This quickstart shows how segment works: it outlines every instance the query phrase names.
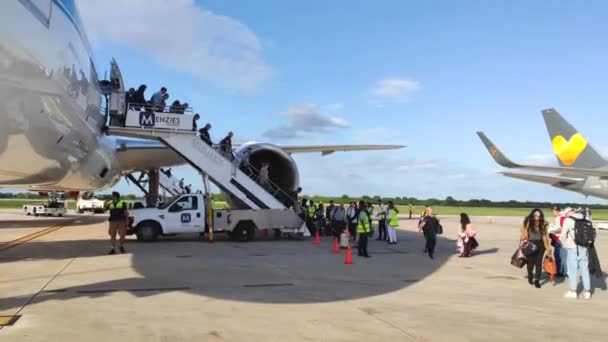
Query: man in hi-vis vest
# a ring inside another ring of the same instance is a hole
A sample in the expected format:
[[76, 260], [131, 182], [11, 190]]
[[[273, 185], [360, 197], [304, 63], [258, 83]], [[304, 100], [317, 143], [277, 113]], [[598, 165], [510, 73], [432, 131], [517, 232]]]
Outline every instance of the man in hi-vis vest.
[[371, 232], [371, 224], [368, 212], [368, 210], [364, 201], [360, 201], [359, 206], [359, 214], [357, 218], [357, 234], [359, 235], [358, 250], [358, 255], [364, 257], [369, 258], [370, 256], [367, 249], [368, 242], [368, 238]]
[[127, 226], [129, 218], [126, 203], [120, 199], [120, 194], [117, 192], [112, 192], [112, 200], [106, 205], [106, 209], [110, 211], [109, 224], [109, 233], [112, 247], [109, 253], [110, 255], [115, 254], [116, 236], [118, 232], [120, 238], [119, 243], [119, 250], [121, 253], [125, 253], [124, 244]]
[[393, 202], [389, 201], [387, 218], [388, 220], [388, 244], [397, 244], [397, 236], [396, 229], [399, 225], [398, 218], [398, 211]]

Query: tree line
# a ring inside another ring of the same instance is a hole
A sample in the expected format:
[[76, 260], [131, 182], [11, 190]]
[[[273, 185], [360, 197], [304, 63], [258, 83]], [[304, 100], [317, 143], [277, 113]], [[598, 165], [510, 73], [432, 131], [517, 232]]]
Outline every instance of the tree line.
[[[368, 196], [354, 197], [347, 195], [343, 195], [339, 197], [323, 196], [316, 195], [312, 196], [303, 195], [301, 198], [311, 199], [316, 202], [328, 203], [332, 200], [337, 203], [348, 203], [352, 201], [357, 202], [361, 200], [375, 204], [381, 199], [385, 202], [392, 201], [397, 205], [406, 206], [410, 204], [413, 206], [423, 206], [427, 205], [436, 206], [465, 207], [511, 208], [547, 208], [555, 206], [566, 207], [572, 207], [587, 206], [592, 209], [608, 209], [608, 205], [579, 203], [572, 202], [566, 203], [526, 201], [518, 201], [514, 200], [504, 201], [494, 201], [482, 199], [458, 200], [449, 195], [444, 199], [428, 198], [430, 199], [420, 199], [413, 197], [394, 197]], [[0, 199], [46, 199], [35, 192], [17, 193], [0, 192]], [[137, 200], [141, 200], [143, 196], [139, 196], [132, 194], [123, 194], [121, 198], [128, 201]], [[111, 199], [111, 193], [103, 194], [97, 194], [98, 199], [107, 200]], [[213, 194], [212, 196], [214, 201], [224, 201], [222, 194]]]

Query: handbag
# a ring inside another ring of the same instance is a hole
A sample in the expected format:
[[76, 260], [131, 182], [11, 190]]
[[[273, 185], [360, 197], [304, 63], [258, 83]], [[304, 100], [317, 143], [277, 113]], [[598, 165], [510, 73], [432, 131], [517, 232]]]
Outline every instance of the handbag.
[[511, 265], [518, 268], [522, 268], [525, 266], [526, 262], [526, 260], [522, 253], [520, 248], [518, 248], [513, 255], [511, 259]]
[[438, 222], [436, 229], [436, 234], [441, 235], [443, 234], [443, 228], [441, 224], [439, 223]]
[[533, 243], [529, 241], [525, 241], [522, 245], [521, 250], [524, 256], [530, 256], [538, 252], [538, 247]]
[[550, 280], [554, 282], [555, 275], [557, 272], [557, 266], [555, 261], [553, 257], [552, 257], [548, 255], [544, 258], [543, 264], [543, 268], [550, 276]]

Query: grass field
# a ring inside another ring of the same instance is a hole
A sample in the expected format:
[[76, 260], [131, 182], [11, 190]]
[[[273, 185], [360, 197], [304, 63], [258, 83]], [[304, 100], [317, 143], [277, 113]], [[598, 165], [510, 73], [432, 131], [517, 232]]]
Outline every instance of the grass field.
[[[529, 214], [531, 208], [496, 208], [474, 207], [453, 207], [437, 206], [433, 208], [437, 215], [458, 215], [463, 212], [467, 213], [471, 216], [490, 216], [494, 217], [503, 216], [514, 216], [523, 217]], [[0, 202], [0, 209], [20, 209], [24, 204], [45, 203], [44, 200], [1, 199]], [[598, 209], [593, 211], [593, 215], [594, 219], [600, 219], [604, 220], [608, 219], [608, 210], [604, 209]], [[227, 203], [218, 201], [213, 204], [216, 209], [223, 209], [227, 208]], [[75, 200], [68, 200], [67, 205], [69, 210], [75, 210]], [[408, 214], [408, 206], [397, 206], [401, 214]], [[419, 206], [414, 206], [414, 215], [417, 216], [425, 209]], [[550, 208], [541, 208], [549, 219], [551, 215]]]

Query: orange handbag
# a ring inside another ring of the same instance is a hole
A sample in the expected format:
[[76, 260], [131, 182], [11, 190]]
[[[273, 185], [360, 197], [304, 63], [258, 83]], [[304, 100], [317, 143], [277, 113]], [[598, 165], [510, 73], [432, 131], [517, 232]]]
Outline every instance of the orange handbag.
[[548, 255], [544, 258], [543, 264], [543, 268], [550, 276], [550, 280], [554, 282], [555, 275], [557, 272], [557, 266], [555, 261], [553, 257]]

